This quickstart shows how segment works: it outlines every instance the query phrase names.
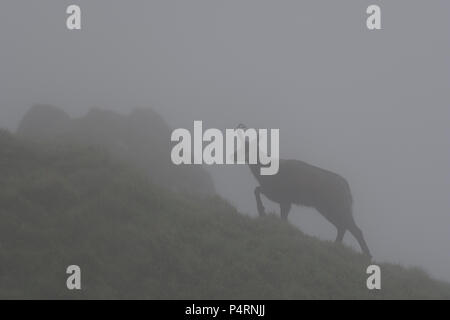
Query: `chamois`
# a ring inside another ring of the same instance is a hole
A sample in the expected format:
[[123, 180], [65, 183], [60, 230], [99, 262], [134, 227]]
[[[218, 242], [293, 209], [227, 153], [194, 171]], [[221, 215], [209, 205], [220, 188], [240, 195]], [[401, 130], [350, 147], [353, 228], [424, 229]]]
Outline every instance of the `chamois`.
[[[247, 163], [252, 173], [259, 184], [254, 190], [259, 216], [265, 216], [265, 209], [261, 199], [261, 195], [280, 205], [281, 217], [283, 220], [287, 220], [292, 204], [314, 208], [337, 228], [337, 236], [335, 242], [342, 243], [343, 237], [347, 230], [355, 237], [365, 255], [371, 258], [371, 254], [360, 229], [355, 223], [352, 212], [352, 197], [348, 182], [341, 176], [337, 174], [306, 163], [298, 160], [288, 160], [280, 159], [278, 173], [274, 175], [260, 175], [261, 164], [257, 161], [256, 165]], [[245, 140], [244, 147], [245, 145], [246, 161], [248, 158], [249, 142]], [[245, 126], [241, 124], [237, 128], [245, 130]], [[245, 139], [242, 135], [240, 139]]]

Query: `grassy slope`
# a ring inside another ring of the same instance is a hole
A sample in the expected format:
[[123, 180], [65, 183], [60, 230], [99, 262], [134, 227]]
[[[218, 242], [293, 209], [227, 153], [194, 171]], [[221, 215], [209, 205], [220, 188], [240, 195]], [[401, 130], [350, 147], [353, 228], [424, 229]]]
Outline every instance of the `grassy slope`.
[[[153, 185], [138, 173], [115, 163], [103, 151], [77, 147], [38, 147], [21, 142], [5, 134], [0, 134], [0, 298], [208, 298], [265, 298], [269, 299], [306, 298], [450, 298], [450, 285], [431, 280], [423, 271], [382, 264], [382, 291], [368, 291], [365, 286], [367, 261], [352, 250], [310, 237], [275, 217], [256, 219], [243, 216], [223, 200], [215, 197], [201, 198], [168, 192]], [[69, 292], [65, 287], [65, 267], [76, 263], [82, 267], [82, 291]]]

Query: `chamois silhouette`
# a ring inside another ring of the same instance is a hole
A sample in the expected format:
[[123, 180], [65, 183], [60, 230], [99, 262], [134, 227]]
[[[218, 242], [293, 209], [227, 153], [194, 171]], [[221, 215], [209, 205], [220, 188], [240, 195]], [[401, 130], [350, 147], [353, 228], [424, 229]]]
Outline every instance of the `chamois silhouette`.
[[[355, 223], [352, 212], [352, 205], [353, 201], [349, 185], [345, 178], [335, 173], [320, 168], [298, 160], [288, 160], [280, 159], [278, 173], [274, 175], [260, 175], [260, 169], [262, 166], [258, 160], [256, 164], [248, 163], [249, 141], [244, 141], [245, 147], [246, 161], [252, 173], [259, 184], [254, 190], [259, 216], [265, 216], [265, 209], [261, 199], [261, 195], [280, 205], [281, 218], [286, 221], [293, 204], [314, 208], [337, 228], [337, 236], [335, 242], [342, 243], [345, 234], [347, 230], [355, 237], [365, 255], [371, 258], [371, 254], [363, 236], [361, 229]], [[246, 130], [247, 126], [241, 124], [236, 128]], [[242, 135], [240, 139], [244, 139]]]

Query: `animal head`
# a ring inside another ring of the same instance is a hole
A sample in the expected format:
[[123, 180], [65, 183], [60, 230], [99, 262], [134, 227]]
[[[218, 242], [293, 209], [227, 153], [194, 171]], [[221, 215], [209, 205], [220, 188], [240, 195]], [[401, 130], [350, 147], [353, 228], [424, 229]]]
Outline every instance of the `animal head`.
[[[236, 144], [234, 152], [232, 156], [232, 157], [236, 163], [237, 159], [238, 151], [241, 151], [242, 148], [244, 148], [245, 156], [245, 163], [249, 163], [250, 143], [250, 139], [247, 135], [246, 137], [246, 132], [248, 128], [245, 124], [240, 123], [235, 129], [238, 137], [238, 144]], [[254, 142], [253, 140], [252, 143]]]
[[264, 175], [272, 175], [277, 173], [279, 168], [279, 136], [278, 129], [271, 129], [270, 135], [271, 143], [274, 142], [271, 146], [271, 153], [269, 156], [267, 151], [268, 145], [267, 134], [267, 130], [261, 131], [263, 130], [250, 129], [245, 125], [241, 123], [234, 129], [234, 137], [239, 141], [238, 145], [234, 147], [233, 159], [234, 163], [246, 164], [250, 164], [252, 169], [261, 168], [260, 173]]

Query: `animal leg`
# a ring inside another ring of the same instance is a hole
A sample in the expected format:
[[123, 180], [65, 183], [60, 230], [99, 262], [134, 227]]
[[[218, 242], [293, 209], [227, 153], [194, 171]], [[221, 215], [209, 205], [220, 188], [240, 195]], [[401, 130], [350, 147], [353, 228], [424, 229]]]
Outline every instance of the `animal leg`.
[[344, 235], [345, 235], [346, 231], [346, 229], [342, 228], [338, 227], [340, 228], [337, 228], [337, 236], [335, 242], [336, 243], [342, 243]]
[[370, 258], [371, 258], [371, 255], [368, 247], [363, 236], [363, 234], [359, 227], [353, 222], [349, 228], [349, 230], [356, 239], [358, 242], [364, 254]]
[[257, 209], [259, 214], [259, 216], [265, 216], [265, 209], [262, 203], [261, 196], [261, 187], [259, 186], [255, 188], [255, 192], [254, 190], [257, 205]]
[[291, 204], [289, 203], [281, 203], [280, 206], [281, 217], [283, 220], [287, 220], [288, 218], [289, 213], [291, 208]]

